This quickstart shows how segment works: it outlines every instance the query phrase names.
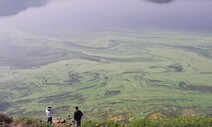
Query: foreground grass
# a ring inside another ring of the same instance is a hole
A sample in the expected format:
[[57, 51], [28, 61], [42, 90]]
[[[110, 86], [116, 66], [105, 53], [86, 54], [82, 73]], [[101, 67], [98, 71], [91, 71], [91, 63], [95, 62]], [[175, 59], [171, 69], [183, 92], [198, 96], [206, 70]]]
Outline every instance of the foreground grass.
[[[127, 124], [119, 123], [111, 121], [102, 122], [88, 121], [83, 121], [82, 126], [85, 127], [212, 127], [212, 118], [206, 117], [190, 117], [192, 116], [188, 117], [170, 118], [156, 120], [142, 119], [135, 120]], [[4, 121], [5, 117], [8, 117], [4, 115], [5, 116], [1, 116], [0, 122], [0, 126], [9, 127], [50, 127], [50, 125], [43, 123], [40, 122], [39, 119], [23, 116], [19, 116], [15, 118], [14, 118], [13, 122], [7, 123], [9, 121]], [[61, 125], [60, 123], [60, 127], [66, 127], [68, 126], [65, 122], [64, 125]], [[56, 125], [53, 127], [57, 127]], [[76, 125], [71, 125], [74, 126]]]
[[178, 118], [171, 119], [155, 120], [143, 120], [145, 119], [133, 121], [130, 125], [130, 127], [212, 127], [212, 120], [211, 118], [199, 117], [182, 117]]
[[95, 127], [97, 125], [102, 126], [108, 125], [110, 127], [144, 127], [212, 127], [212, 120], [211, 118], [201, 117], [178, 117], [180, 118], [167, 119], [157, 120], [153, 120], [141, 119], [133, 121], [127, 125], [113, 122], [109, 122], [97, 123], [90, 121], [85, 122], [83, 125], [85, 127]]

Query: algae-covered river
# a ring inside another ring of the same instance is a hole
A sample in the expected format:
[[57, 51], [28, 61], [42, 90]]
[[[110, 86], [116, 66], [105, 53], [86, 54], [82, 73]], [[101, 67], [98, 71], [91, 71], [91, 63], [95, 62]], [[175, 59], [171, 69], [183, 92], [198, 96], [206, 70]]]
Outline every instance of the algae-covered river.
[[40, 117], [45, 117], [45, 110], [46, 106], [51, 105], [54, 111], [54, 118], [59, 117], [65, 117], [72, 114], [75, 106], [79, 106], [84, 113], [84, 119], [103, 120], [110, 120], [126, 122], [136, 118], [143, 118], [154, 112], [159, 112], [170, 117], [175, 117], [183, 115], [200, 115], [211, 116], [212, 112], [212, 17], [212, 0], [0, 0], [0, 111], [13, 116], [22, 115], [26, 115]]

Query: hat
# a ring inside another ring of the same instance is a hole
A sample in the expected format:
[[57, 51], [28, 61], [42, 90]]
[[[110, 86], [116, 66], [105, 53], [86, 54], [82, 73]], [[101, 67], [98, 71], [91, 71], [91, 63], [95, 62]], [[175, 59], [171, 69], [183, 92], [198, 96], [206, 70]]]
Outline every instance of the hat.
[[49, 108], [53, 108], [50, 106], [46, 107]]

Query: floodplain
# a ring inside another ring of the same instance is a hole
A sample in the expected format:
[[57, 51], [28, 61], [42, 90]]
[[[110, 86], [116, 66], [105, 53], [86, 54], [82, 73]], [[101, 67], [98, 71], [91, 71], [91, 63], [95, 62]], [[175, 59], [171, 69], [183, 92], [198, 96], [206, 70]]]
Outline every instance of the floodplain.
[[212, 83], [212, 39], [211, 34], [182, 32], [155, 29], [131, 30], [112, 30], [86, 33], [79, 36], [76, 35], [69, 38], [59, 38], [40, 36], [10, 29], [2, 28], [0, 31], [0, 60], [0, 99], [0, 110], [11, 115], [19, 115], [23, 114], [31, 116], [45, 117], [45, 107], [49, 105], [53, 107], [55, 117], [64, 117], [72, 114], [76, 105], [80, 106], [85, 114], [84, 118], [94, 120], [107, 120], [128, 121], [132, 119], [145, 117], [153, 112], [162, 112], [171, 117], [179, 116], [188, 111], [193, 114], [200, 115], [208, 115], [212, 114]]

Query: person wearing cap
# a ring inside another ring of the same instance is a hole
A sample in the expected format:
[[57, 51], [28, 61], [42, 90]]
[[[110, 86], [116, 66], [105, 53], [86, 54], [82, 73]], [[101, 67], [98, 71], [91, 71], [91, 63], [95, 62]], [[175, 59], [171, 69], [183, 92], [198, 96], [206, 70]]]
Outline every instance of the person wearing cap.
[[49, 106], [46, 108], [47, 122], [48, 124], [52, 124], [52, 112], [51, 108], [53, 107]]
[[76, 120], [77, 126], [77, 127], [81, 127], [81, 118], [83, 115], [83, 113], [79, 110], [77, 106], [75, 107], [76, 111], [74, 113], [74, 119]]

